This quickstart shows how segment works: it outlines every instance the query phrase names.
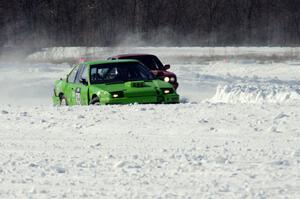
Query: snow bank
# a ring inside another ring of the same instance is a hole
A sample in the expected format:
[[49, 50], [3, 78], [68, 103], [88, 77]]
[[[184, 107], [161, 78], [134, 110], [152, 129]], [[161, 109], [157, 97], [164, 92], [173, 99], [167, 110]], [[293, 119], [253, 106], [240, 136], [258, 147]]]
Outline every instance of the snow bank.
[[77, 61], [79, 58], [84, 57], [94, 59], [104, 59], [115, 54], [130, 53], [154, 53], [163, 58], [172, 57], [186, 57], [190, 59], [193, 57], [220, 57], [248, 56], [253, 58], [262, 56], [267, 57], [287, 57], [300, 58], [300, 48], [296, 47], [292, 48], [293, 47], [117, 47], [113, 48], [109, 47], [54, 47], [52, 48], [46, 48], [42, 49], [42, 51], [34, 53], [28, 56], [27, 61], [43, 62], [48, 61], [57, 62], [61, 62], [70, 60]]
[[219, 85], [217, 88], [215, 96], [211, 100], [212, 102], [235, 103], [247, 103], [245, 104], [252, 103], [284, 103], [296, 101], [300, 101], [300, 84], [282, 85], [278, 84], [262, 83], [250, 83], [242, 84], [236, 83], [238, 84], [231, 84], [223, 86]]

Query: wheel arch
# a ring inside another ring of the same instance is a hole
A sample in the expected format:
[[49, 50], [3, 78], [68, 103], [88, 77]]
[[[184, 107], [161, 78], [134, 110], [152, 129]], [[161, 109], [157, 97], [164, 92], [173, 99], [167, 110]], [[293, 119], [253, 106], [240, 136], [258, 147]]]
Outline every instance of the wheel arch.
[[92, 94], [91, 100], [97, 97], [100, 98], [100, 96], [98, 96], [98, 95], [94, 93], [95, 94]]
[[64, 93], [63, 92], [59, 92], [58, 97], [61, 99], [64, 95]]
[[96, 99], [97, 99], [97, 100], [100, 104], [100, 96], [99, 96], [96, 94], [92, 94], [91, 101], [90, 99], [89, 104], [94, 104]]

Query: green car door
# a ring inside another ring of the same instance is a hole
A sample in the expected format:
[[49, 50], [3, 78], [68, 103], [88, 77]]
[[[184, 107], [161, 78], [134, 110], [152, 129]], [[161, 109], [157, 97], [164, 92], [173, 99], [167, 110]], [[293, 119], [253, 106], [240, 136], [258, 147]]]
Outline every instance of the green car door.
[[70, 98], [70, 105], [87, 105], [89, 104], [88, 93], [88, 68], [86, 65], [82, 64], [78, 67], [75, 78], [73, 82], [69, 82], [68, 87], [68, 91]]
[[68, 105], [75, 105], [75, 91], [74, 93], [75, 83], [76, 85], [75, 81], [79, 67], [80, 66], [75, 66], [72, 71], [71, 71], [67, 77], [66, 84], [64, 88], [64, 95], [66, 99]]
[[70, 105], [87, 105], [89, 104], [88, 93], [88, 68], [86, 65], [82, 64], [81, 65], [74, 67], [74, 68], [70, 74], [68, 75], [67, 82], [64, 93], [67, 100], [67, 104]]
[[78, 74], [75, 81], [76, 82], [75, 87], [75, 97], [76, 105], [87, 105], [89, 104], [88, 81], [88, 69], [89, 67], [83, 64], [79, 66]]

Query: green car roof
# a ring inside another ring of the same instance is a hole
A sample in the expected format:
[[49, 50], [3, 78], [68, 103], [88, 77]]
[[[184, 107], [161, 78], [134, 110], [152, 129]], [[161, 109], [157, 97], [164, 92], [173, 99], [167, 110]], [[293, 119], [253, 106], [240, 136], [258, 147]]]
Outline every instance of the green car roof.
[[131, 59], [124, 59], [122, 60], [103, 60], [93, 61], [87, 62], [83, 62], [83, 64], [90, 65], [106, 64], [121, 63], [135, 62], [139, 62], [137, 60]]

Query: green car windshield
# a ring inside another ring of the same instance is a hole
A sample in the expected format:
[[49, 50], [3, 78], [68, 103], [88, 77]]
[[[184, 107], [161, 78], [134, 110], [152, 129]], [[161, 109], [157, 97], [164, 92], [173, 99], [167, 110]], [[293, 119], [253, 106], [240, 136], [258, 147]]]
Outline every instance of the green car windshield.
[[90, 70], [90, 83], [93, 84], [110, 83], [114, 83], [130, 81], [139, 81], [144, 80], [142, 81], [154, 80], [153, 76], [150, 71], [146, 67], [141, 64], [137, 62], [125, 62], [123, 63], [111, 63], [107, 64], [91, 65]]

